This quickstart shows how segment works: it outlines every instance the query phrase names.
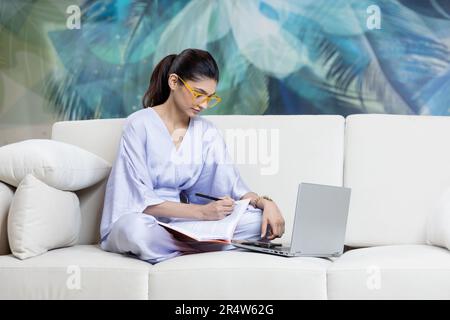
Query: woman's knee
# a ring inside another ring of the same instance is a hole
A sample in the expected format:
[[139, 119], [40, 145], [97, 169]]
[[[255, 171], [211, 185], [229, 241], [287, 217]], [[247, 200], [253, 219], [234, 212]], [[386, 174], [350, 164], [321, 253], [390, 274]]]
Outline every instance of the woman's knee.
[[113, 226], [113, 230], [115, 230], [131, 238], [134, 237], [139, 237], [143, 233], [147, 233], [148, 228], [157, 225], [156, 219], [152, 216], [136, 213], [126, 214], [122, 216], [115, 222]]
[[107, 251], [132, 254], [143, 260], [154, 263], [179, 255], [183, 252], [192, 252], [193, 249], [181, 242], [176, 240], [165, 228], [159, 225], [154, 217], [143, 214], [130, 214], [132, 215], [123, 216], [114, 224], [110, 234], [102, 247]]
[[132, 247], [134, 248], [143, 242], [147, 243], [152, 242], [153, 234], [151, 231], [152, 227], [159, 226], [153, 216], [147, 216], [144, 214], [132, 213], [130, 214], [126, 214], [120, 217], [113, 225], [110, 234], [108, 235], [107, 242], [111, 244], [114, 249], [112, 251], [128, 251]]

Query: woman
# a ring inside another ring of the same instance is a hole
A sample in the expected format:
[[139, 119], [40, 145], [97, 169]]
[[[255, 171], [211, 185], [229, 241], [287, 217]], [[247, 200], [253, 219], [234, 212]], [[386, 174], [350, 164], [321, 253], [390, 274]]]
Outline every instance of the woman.
[[[284, 234], [284, 220], [276, 204], [269, 199], [260, 197], [246, 186], [229, 156], [223, 137], [211, 121], [197, 116], [201, 111], [218, 103], [220, 99], [215, 93], [219, 75], [218, 67], [212, 56], [206, 51], [195, 49], [187, 49], [177, 55], [169, 55], [160, 61], [151, 75], [149, 87], [143, 98], [143, 109], [128, 116], [123, 131], [116, 159], [107, 183], [101, 226], [101, 247], [107, 251], [131, 254], [150, 263], [156, 263], [183, 254], [216, 250], [226, 250], [234, 248], [230, 245], [210, 244], [184, 241], [157, 224], [157, 220], [165, 222], [178, 218], [206, 220], [220, 220], [234, 209], [234, 200], [251, 199], [248, 207], [234, 233], [234, 239], [273, 239]], [[195, 197], [196, 192], [219, 196], [221, 200], [211, 201]], [[189, 203], [181, 203], [180, 195], [186, 197]]]

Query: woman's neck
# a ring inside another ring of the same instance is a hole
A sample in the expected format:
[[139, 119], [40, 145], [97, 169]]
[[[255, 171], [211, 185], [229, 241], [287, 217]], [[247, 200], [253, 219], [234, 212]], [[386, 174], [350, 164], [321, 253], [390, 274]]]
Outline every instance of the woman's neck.
[[187, 127], [189, 123], [189, 116], [179, 111], [176, 107], [170, 96], [169, 99], [164, 103], [158, 106], [155, 106], [154, 108], [165, 122], [168, 125], [174, 129]]

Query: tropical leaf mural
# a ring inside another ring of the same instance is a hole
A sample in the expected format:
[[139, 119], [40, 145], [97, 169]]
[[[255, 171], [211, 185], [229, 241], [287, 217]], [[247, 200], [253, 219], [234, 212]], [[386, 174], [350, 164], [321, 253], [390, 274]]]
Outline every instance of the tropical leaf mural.
[[[141, 107], [141, 100], [153, 68], [164, 56], [191, 47], [209, 50], [218, 62], [221, 72], [218, 92], [223, 98], [222, 104], [204, 114], [328, 114], [379, 113], [448, 115], [450, 111], [450, 22], [450, 0], [301, 0], [297, 1], [275, 0], [154, 0], [66, 1], [0, 0], [0, 96], [0, 125], [13, 119], [14, 108], [8, 94], [4, 86], [12, 81], [39, 98], [44, 110], [58, 119], [83, 119], [124, 117]], [[81, 29], [66, 28], [67, 6], [76, 4], [81, 9]], [[380, 29], [372, 29], [367, 26], [373, 4], [380, 9]]]

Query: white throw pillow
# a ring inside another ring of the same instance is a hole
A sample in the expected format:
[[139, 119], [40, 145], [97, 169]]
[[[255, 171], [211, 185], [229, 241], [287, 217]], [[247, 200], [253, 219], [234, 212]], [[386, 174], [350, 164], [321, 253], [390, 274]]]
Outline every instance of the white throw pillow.
[[0, 147], [0, 180], [17, 187], [27, 174], [31, 173], [37, 178], [50, 186], [60, 190], [75, 191], [86, 188], [100, 181], [109, 175], [111, 164], [98, 156], [77, 146], [58, 141], [46, 139], [30, 139]]
[[15, 192], [10, 208], [8, 218], [8, 236], [10, 248], [13, 254], [18, 258], [23, 259], [35, 256], [46, 252], [51, 249], [69, 246], [73, 245], [77, 242], [81, 220], [79, 200], [75, 193], [68, 191], [62, 191], [51, 187], [40, 181], [31, 174], [28, 174], [21, 182]]
[[434, 210], [428, 218], [427, 223], [427, 244], [434, 245], [446, 248], [450, 250], [450, 187], [443, 194]]
[[7, 230], [7, 219], [10, 206], [14, 195], [15, 189], [11, 186], [4, 183], [0, 182], [0, 255], [5, 255], [10, 253], [8, 241]]

